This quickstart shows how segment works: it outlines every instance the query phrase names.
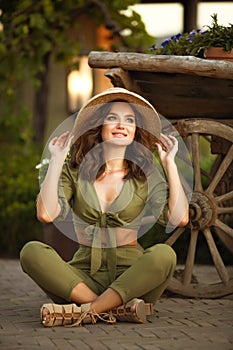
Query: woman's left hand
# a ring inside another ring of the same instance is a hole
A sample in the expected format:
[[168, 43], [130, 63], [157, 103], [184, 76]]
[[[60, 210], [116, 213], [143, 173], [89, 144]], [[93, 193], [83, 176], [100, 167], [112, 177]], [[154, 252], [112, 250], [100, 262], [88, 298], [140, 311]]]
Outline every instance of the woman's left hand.
[[158, 154], [162, 163], [164, 166], [167, 160], [172, 160], [174, 161], [175, 156], [178, 150], [178, 142], [176, 138], [174, 136], [170, 135], [167, 136], [161, 133], [161, 135], [160, 139], [166, 148], [166, 150], [160, 145], [162, 144], [157, 143], [157, 148]]

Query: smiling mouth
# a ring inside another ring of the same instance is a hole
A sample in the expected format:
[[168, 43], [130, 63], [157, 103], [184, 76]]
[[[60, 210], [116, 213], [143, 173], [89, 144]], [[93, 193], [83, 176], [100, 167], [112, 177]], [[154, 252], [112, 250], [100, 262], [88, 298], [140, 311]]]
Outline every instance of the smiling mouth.
[[122, 133], [113, 133], [113, 136], [115, 137], [124, 138], [122, 137], [127, 137], [127, 135]]

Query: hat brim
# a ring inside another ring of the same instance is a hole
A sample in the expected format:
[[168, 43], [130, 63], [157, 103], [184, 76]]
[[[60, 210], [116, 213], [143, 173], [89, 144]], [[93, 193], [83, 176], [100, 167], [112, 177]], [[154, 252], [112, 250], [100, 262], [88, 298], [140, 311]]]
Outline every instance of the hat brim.
[[[151, 104], [145, 99], [141, 96], [135, 93], [130, 91], [123, 88], [110, 88], [91, 98], [79, 111], [75, 120], [73, 131], [74, 134], [77, 138], [92, 128], [98, 125], [93, 125], [91, 116], [104, 104], [111, 102], [118, 101], [124, 101], [132, 104], [141, 115], [140, 126], [152, 134], [158, 139], [160, 138], [161, 128], [161, 122], [159, 116], [157, 112]], [[101, 120], [99, 125], [102, 125]]]

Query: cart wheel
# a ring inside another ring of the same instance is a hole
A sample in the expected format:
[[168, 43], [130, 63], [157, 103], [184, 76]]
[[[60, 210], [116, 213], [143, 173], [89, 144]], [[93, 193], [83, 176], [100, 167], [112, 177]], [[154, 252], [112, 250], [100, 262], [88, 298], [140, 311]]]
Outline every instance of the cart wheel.
[[[233, 127], [219, 122], [208, 120], [196, 120], [182, 120], [174, 125], [186, 143], [190, 145], [190, 152], [193, 165], [194, 177], [194, 188], [190, 204], [190, 222], [186, 228], [177, 228], [165, 242], [170, 245], [176, 245], [187, 233], [186, 240], [189, 238], [184, 264], [178, 266], [173, 278], [168, 287], [170, 291], [184, 296], [204, 298], [214, 298], [219, 297], [233, 293], [233, 266], [231, 266], [233, 261], [233, 230], [232, 226], [233, 216], [233, 183], [232, 179], [233, 175], [233, 144]], [[203, 276], [202, 267], [198, 261], [198, 250], [203, 248], [204, 245], [207, 252], [202, 255], [209, 254], [210, 264], [209, 269], [211, 274]], [[213, 142], [217, 140], [218, 147], [222, 153], [217, 155], [213, 153]], [[212, 165], [207, 167], [207, 162], [211, 159]], [[228, 261], [224, 256], [228, 255]]]

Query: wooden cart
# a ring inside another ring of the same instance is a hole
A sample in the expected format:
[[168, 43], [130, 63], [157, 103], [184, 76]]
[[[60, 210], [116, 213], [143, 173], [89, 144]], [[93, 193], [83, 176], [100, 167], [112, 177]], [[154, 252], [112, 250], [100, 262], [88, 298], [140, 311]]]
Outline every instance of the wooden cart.
[[[178, 228], [166, 239], [166, 243], [175, 247], [179, 240], [184, 239], [185, 262], [179, 266], [168, 288], [171, 291], [184, 296], [212, 298], [218, 297], [233, 293], [233, 230], [232, 226], [233, 216], [233, 102], [233, 63], [222, 61], [212, 61], [192, 57], [162, 56], [134, 53], [126, 53], [96, 52], [89, 53], [89, 65], [93, 68], [100, 68], [107, 69], [105, 74], [111, 81], [114, 86], [123, 87], [140, 94], [146, 98], [153, 104], [157, 111], [170, 121], [182, 137], [189, 150], [192, 161], [194, 185], [190, 202], [190, 222], [186, 228]], [[210, 276], [202, 276], [202, 267], [198, 260], [203, 243], [205, 245], [211, 262], [210, 271]], [[211, 166], [206, 168], [206, 160], [211, 159]], [[204, 164], [203, 163], [203, 148], [205, 153]]]

